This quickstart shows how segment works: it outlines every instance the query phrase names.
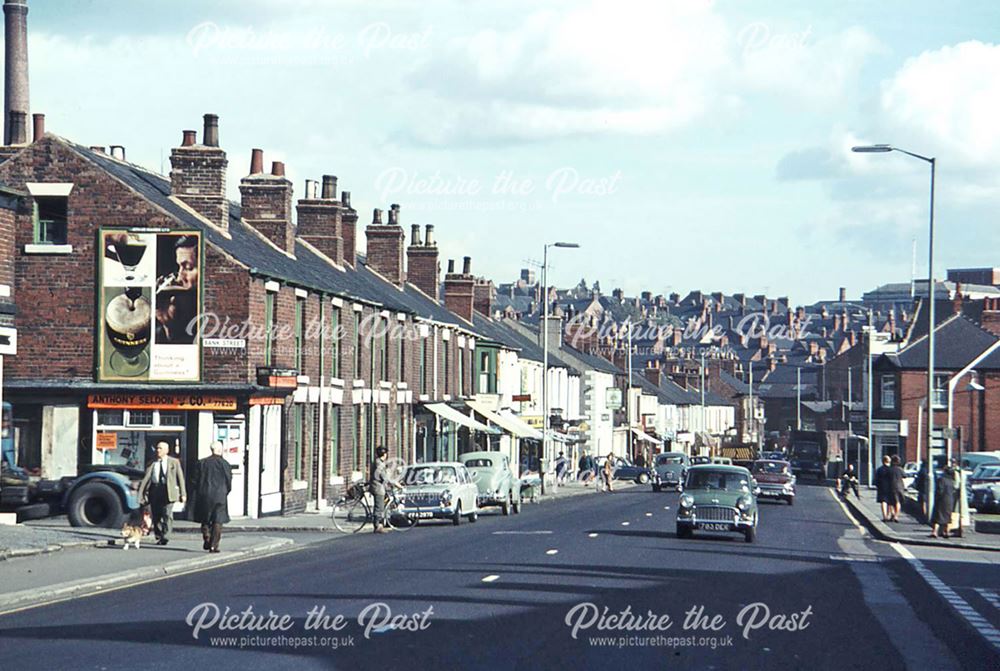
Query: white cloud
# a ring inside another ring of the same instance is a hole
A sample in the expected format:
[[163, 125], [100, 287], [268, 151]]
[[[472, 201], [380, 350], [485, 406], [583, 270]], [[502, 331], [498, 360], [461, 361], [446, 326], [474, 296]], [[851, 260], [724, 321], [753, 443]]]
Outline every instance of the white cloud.
[[900, 70], [889, 80], [883, 83], [880, 101], [881, 125], [926, 146], [952, 163], [995, 168], [997, 154], [1000, 150], [1000, 79], [994, 74], [1000, 71], [1000, 46], [976, 41], [968, 41], [934, 51], [928, 51], [906, 61]]

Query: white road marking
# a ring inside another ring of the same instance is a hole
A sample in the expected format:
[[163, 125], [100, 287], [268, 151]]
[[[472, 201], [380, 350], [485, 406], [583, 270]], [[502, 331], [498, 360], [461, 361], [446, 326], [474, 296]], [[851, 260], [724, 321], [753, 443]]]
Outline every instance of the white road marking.
[[830, 560], [877, 563], [881, 560], [876, 556], [838, 555], [837, 555], [829, 555]]
[[890, 543], [891, 547], [910, 564], [913, 569], [943, 598], [962, 616], [965, 621], [977, 631], [1000, 652], [1000, 631], [979, 614], [963, 599], [931, 571], [905, 547], [898, 543]]
[[630, 523], [626, 521], [621, 523], [622, 526], [629, 526], [630, 524]]
[[551, 550], [547, 550], [546, 553], [548, 555], [554, 555], [558, 553], [558, 550], [556, 549], [549, 549]]
[[1000, 611], [1000, 598], [996, 591], [983, 588], [974, 588], [976, 592], [980, 594], [987, 601]]
[[648, 517], [652, 517], [652, 513], [647, 512], [646, 514], [645, 512], [645, 516]]
[[834, 489], [827, 489], [831, 496], [836, 501], [843, 511], [846, 517], [850, 520], [863, 536], [867, 534], [867, 530], [851, 515], [845, 504], [836, 493]]
[[596, 533], [592, 533], [588, 534], [589, 539], [590, 538], [594, 538], [598, 537], [598, 534]]
[[554, 532], [550, 530], [536, 530], [534, 531], [495, 531], [491, 533], [494, 535], [548, 535]]
[[489, 575], [483, 578], [482, 582], [486, 583], [490, 583], [494, 582], [499, 579], [499, 575], [493, 574], [494, 575]]
[[669, 506], [664, 506], [664, 510], [669, 510]]

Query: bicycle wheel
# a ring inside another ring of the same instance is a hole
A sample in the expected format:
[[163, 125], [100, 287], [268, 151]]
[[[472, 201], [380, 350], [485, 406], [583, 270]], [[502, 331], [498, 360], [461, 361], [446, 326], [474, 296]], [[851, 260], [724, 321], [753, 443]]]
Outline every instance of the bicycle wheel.
[[333, 507], [333, 522], [337, 529], [344, 533], [356, 533], [362, 529], [369, 521], [370, 515], [368, 508], [362, 499], [342, 499]]
[[415, 526], [417, 521], [416, 517], [411, 517], [399, 510], [399, 506], [394, 506], [387, 503], [386, 512], [386, 522], [392, 528], [398, 530], [406, 530]]

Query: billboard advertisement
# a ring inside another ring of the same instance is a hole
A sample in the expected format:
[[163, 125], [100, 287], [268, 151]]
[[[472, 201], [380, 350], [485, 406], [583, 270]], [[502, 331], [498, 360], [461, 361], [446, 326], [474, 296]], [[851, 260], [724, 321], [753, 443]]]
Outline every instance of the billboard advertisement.
[[145, 229], [103, 229], [99, 232], [98, 285], [98, 381], [159, 382], [196, 382], [201, 380], [201, 338], [197, 328], [197, 317], [201, 311], [202, 294], [201, 269], [203, 252], [201, 232]]

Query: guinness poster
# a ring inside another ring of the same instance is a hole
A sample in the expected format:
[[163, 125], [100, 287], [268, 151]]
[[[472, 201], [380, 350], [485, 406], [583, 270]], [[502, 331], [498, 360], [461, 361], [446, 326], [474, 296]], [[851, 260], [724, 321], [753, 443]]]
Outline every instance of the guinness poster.
[[138, 229], [103, 229], [99, 232], [98, 285], [98, 381], [198, 382], [201, 377], [201, 339], [196, 319], [201, 309], [201, 267], [203, 254], [201, 234], [197, 232]]

